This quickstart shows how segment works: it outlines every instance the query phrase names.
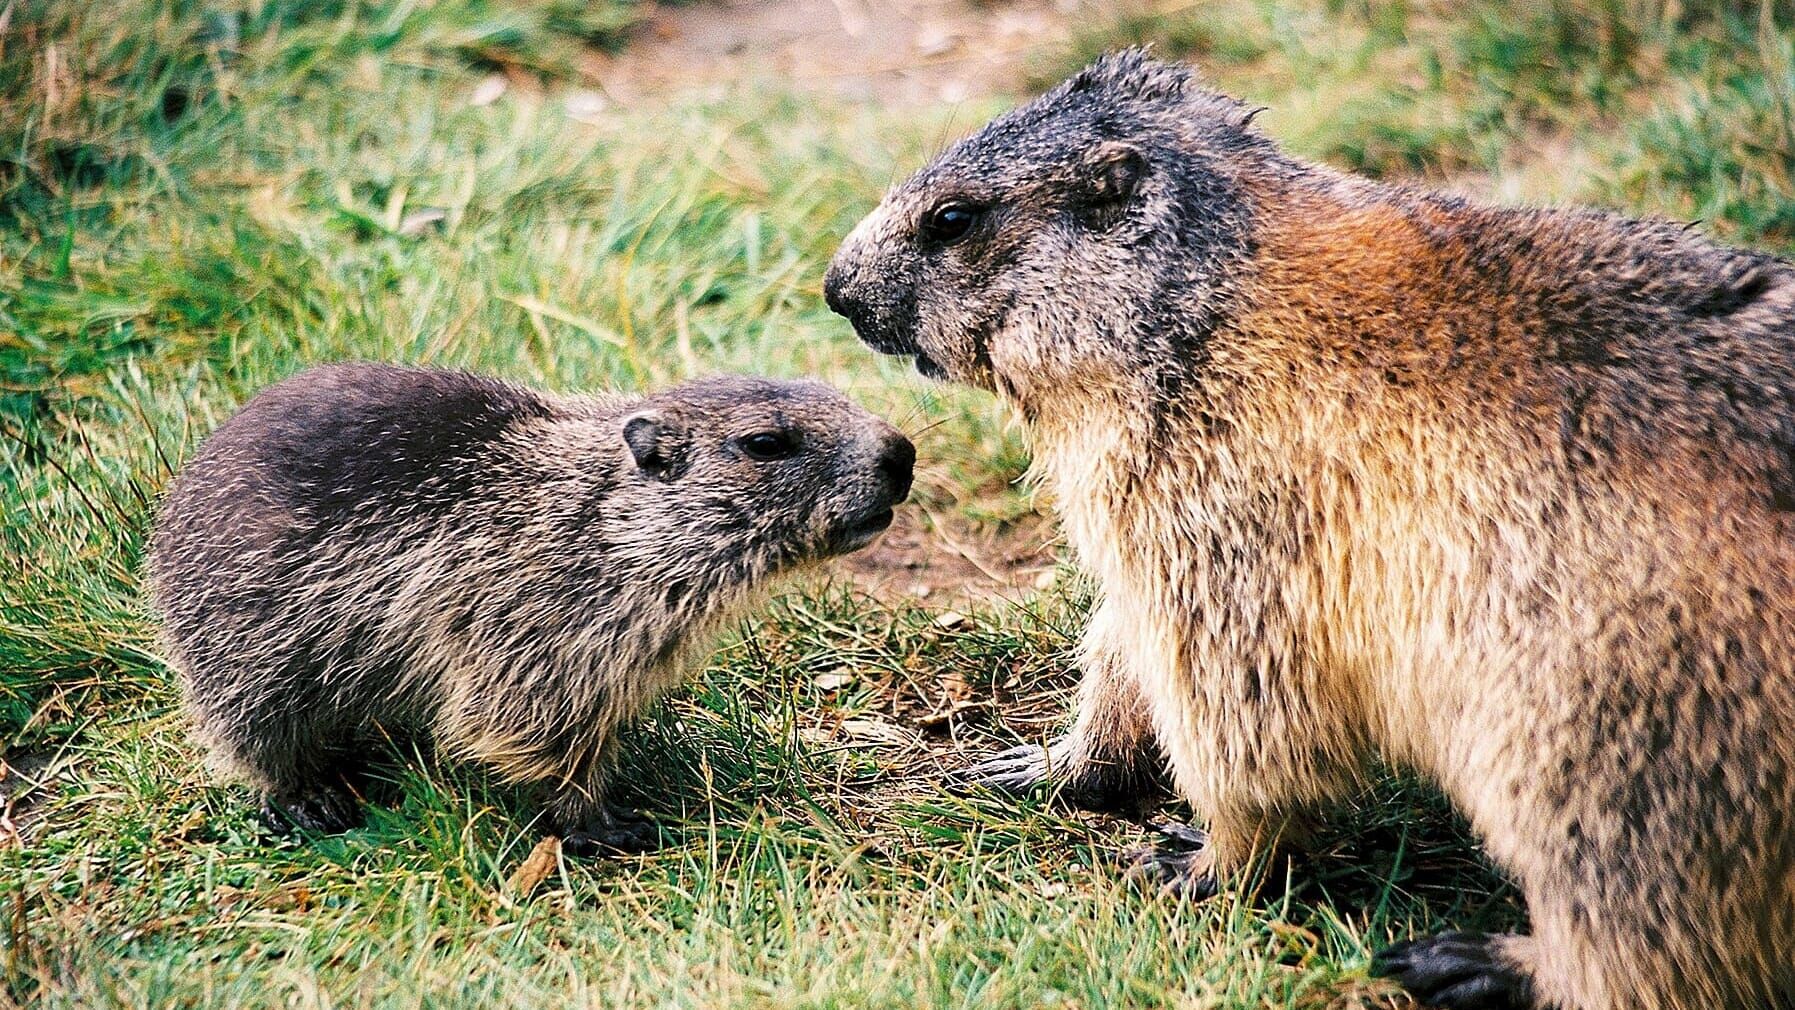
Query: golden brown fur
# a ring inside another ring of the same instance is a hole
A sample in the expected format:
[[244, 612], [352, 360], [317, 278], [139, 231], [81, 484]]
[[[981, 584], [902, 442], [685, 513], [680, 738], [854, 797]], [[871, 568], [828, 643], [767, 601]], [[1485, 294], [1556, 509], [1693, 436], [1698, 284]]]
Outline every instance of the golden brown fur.
[[[1209, 845], [1187, 872], [1227, 874], [1353, 785], [1375, 754], [1438, 781], [1528, 897], [1532, 935], [1442, 938], [1396, 949], [1379, 965], [1443, 1007], [1556, 1006], [1578, 1010], [1795, 1007], [1795, 460], [1795, 269], [1770, 257], [1719, 248], [1682, 229], [1587, 212], [1504, 210], [1354, 179], [1285, 158], [1182, 70], [1129, 55], [1110, 59], [953, 149], [891, 195], [845, 244], [831, 271], [831, 299], [878, 348], [917, 355], [929, 370], [1000, 391], [1028, 419], [1039, 476], [1103, 594], [1086, 636], [1081, 712], [1055, 773], [1086, 784], [1158, 743], [1179, 791], [1207, 821]], [[1081, 229], [1079, 177], [1093, 144], [1084, 131], [1136, 149], [1139, 168], [1120, 201]], [[931, 213], [953, 199], [978, 209], [970, 237], [931, 241]]]

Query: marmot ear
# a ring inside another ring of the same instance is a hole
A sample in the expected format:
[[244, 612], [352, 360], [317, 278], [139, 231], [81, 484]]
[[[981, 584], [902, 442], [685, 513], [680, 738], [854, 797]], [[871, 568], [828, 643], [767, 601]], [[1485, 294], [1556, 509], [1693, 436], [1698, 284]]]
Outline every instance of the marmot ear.
[[1084, 203], [1087, 216], [1094, 224], [1104, 224], [1132, 198], [1147, 170], [1146, 160], [1139, 150], [1125, 142], [1107, 141], [1092, 150], [1083, 164]]
[[653, 478], [668, 480], [678, 477], [685, 470], [687, 451], [687, 436], [676, 421], [657, 409], [647, 408], [630, 415], [623, 422], [622, 435], [639, 469]]

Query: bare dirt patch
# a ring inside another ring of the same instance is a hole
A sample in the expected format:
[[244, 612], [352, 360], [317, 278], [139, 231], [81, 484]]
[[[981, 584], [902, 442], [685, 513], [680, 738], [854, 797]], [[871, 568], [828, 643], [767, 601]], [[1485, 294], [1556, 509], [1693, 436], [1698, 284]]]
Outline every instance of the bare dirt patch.
[[39, 816], [37, 805], [43, 799], [58, 770], [57, 753], [50, 750], [26, 750], [0, 755], [0, 849], [22, 844], [25, 835]]
[[1070, 34], [1076, 5], [1068, 0], [708, 0], [695, 4], [659, 7], [623, 52], [613, 56], [595, 54], [587, 69], [613, 97], [623, 100], [675, 91], [741, 88], [745, 81], [768, 77], [841, 99], [910, 106], [958, 102], [1012, 91], [1033, 55]]
[[839, 569], [860, 588], [876, 597], [888, 600], [910, 598], [941, 606], [1014, 600], [1051, 584], [1055, 571], [1055, 531], [1049, 520], [1036, 514], [1001, 527], [973, 523], [948, 512], [925, 513], [913, 504], [898, 510], [895, 522], [872, 547], [843, 559]]

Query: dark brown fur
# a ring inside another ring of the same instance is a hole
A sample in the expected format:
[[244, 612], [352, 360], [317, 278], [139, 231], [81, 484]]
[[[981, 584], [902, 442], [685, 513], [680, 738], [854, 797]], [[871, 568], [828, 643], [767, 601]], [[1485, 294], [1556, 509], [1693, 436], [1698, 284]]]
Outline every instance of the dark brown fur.
[[509, 781], [540, 783], [547, 793], [549, 821], [575, 852], [651, 845], [653, 826], [613, 814], [603, 795], [618, 730], [682, 679], [714, 629], [748, 605], [776, 576], [868, 543], [908, 492], [914, 452], [904, 436], [822, 384], [728, 377], [695, 381], [648, 396], [558, 397], [469, 373], [360, 364], [318, 367], [264, 390], [214, 433], [178, 475], [157, 518], [149, 561], [152, 593], [194, 722], [220, 764], [260, 787], [283, 819], [314, 830], [341, 830], [358, 818], [352, 787], [371, 742], [384, 735], [427, 738], [449, 756], [483, 762]]

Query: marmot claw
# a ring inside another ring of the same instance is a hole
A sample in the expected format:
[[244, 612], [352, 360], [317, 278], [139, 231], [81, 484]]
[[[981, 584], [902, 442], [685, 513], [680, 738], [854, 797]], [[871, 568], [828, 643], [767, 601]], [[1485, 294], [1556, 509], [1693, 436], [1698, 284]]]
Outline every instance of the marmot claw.
[[1153, 886], [1161, 893], [1181, 899], [1199, 900], [1216, 894], [1217, 885], [1208, 848], [1208, 834], [1202, 830], [1185, 824], [1163, 823], [1153, 827], [1165, 840], [1158, 844], [1146, 844], [1129, 848], [1119, 854], [1127, 878], [1136, 883]]
[[1535, 1008], [1530, 977], [1499, 959], [1491, 935], [1473, 932], [1451, 932], [1432, 937], [1398, 943], [1375, 954], [1370, 974], [1395, 980], [1420, 1003], [1443, 1010], [1531, 1010]]
[[950, 776], [949, 788], [961, 793], [980, 788], [1010, 795], [1024, 795], [1049, 788], [1053, 798], [1073, 808], [1101, 812], [1130, 812], [1161, 798], [1162, 791], [1153, 780], [1138, 773], [1132, 764], [1072, 760], [1072, 738], [1063, 736], [1046, 745], [1028, 744], [1007, 749]]
[[568, 831], [562, 837], [562, 850], [571, 857], [582, 858], [643, 854], [660, 849], [662, 842], [660, 828], [656, 822], [635, 811], [619, 807], [608, 807], [603, 813], [581, 828]]
[[1055, 763], [1051, 758], [1051, 747], [1034, 744], [1024, 744], [1004, 750], [971, 766], [955, 771], [949, 779], [950, 786], [960, 792], [981, 788], [1009, 794], [1024, 794], [1045, 786], [1051, 781]]

